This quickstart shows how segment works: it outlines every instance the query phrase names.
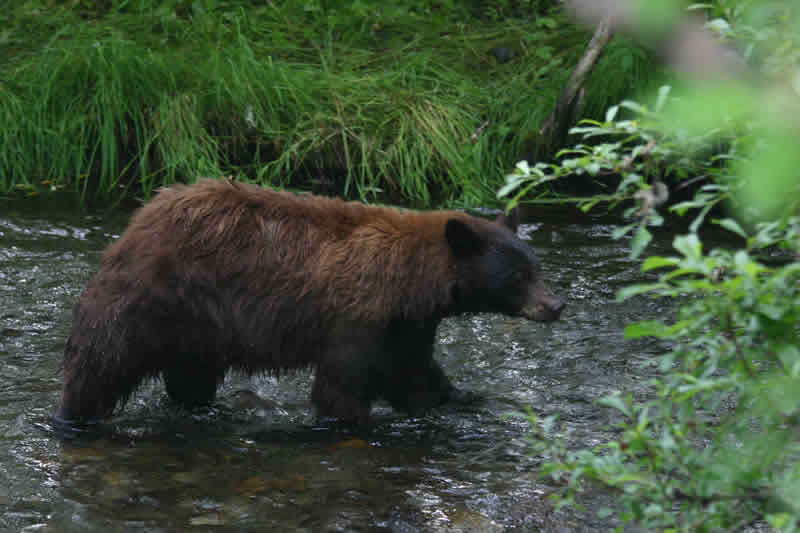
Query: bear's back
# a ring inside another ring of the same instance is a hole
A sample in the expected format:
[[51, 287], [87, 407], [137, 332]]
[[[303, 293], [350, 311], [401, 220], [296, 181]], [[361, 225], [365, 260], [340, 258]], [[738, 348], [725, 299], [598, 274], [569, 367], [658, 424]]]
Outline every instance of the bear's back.
[[252, 185], [220, 180], [204, 180], [192, 185], [179, 185], [161, 190], [153, 199], [136, 212], [122, 237], [107, 249], [99, 276], [136, 279], [146, 286], [174, 285], [184, 279], [203, 279], [216, 286], [245, 285], [255, 294], [281, 294], [288, 299], [313, 298], [320, 313], [350, 316], [354, 319], [385, 321], [394, 316], [427, 316], [448, 302], [452, 258], [443, 233], [446, 220], [455, 217], [482, 223], [460, 212], [419, 212], [372, 206], [325, 197], [270, 190]]

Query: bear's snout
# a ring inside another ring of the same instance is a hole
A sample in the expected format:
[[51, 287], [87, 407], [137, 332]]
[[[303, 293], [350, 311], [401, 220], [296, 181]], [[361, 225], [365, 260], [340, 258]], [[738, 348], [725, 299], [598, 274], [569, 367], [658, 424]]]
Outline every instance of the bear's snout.
[[551, 322], [559, 319], [561, 313], [566, 305], [564, 301], [556, 296], [549, 288], [540, 281], [535, 283], [529, 292], [528, 302], [519, 313], [524, 317], [531, 320], [543, 322]]

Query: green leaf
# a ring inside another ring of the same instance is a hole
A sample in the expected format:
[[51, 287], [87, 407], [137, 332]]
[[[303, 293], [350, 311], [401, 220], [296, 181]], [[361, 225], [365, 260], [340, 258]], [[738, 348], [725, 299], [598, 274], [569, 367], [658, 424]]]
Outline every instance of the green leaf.
[[643, 263], [641, 267], [641, 271], [645, 272], [651, 270], [664, 267], [675, 266], [679, 263], [679, 259], [672, 257], [651, 256], [646, 259]]
[[616, 295], [616, 301], [621, 302], [633, 296], [647, 292], [651, 292], [663, 287], [664, 285], [660, 283], [654, 283], [652, 284], [641, 284], [625, 286], [618, 291]]
[[540, 17], [536, 19], [536, 25], [538, 26], [545, 27], [549, 29], [555, 29], [558, 25], [557, 21], [551, 17]]
[[731, 32], [731, 29], [729, 24], [725, 19], [721, 18], [716, 18], [706, 23], [705, 27], [709, 28], [717, 33], [721, 36], [725, 36]]
[[514, 181], [510, 181], [498, 190], [497, 195], [498, 198], [502, 198], [506, 196], [515, 190], [520, 187], [524, 180], [518, 180]]
[[631, 415], [630, 407], [623, 398], [622, 396], [616, 394], [600, 398], [597, 402], [598, 404], [616, 409], [628, 417], [632, 416]]
[[673, 243], [673, 247], [687, 258], [698, 259], [701, 255], [702, 245], [696, 234], [692, 233], [687, 235], [679, 236], [675, 237]]
[[657, 337], [662, 337], [667, 329], [667, 328], [661, 321], [639, 321], [641, 322], [632, 323], [627, 325], [624, 330], [624, 335], [626, 339], [635, 339], [648, 336]]
[[619, 239], [633, 229], [637, 224], [630, 224], [625, 226], [619, 227], [613, 231], [611, 236], [614, 241]]
[[644, 225], [640, 225], [632, 240], [630, 257], [634, 259], [638, 258], [652, 239], [652, 235]]
[[745, 231], [739, 224], [736, 220], [729, 218], [723, 219], [716, 219], [712, 220], [712, 222], [746, 239], [748, 238], [748, 234]]
[[689, 274], [696, 274], [700, 272], [700, 268], [698, 268], [697, 264], [693, 264], [691, 268], [678, 268], [666, 273], [662, 276], [661, 281], [665, 282], [684, 275]]
[[769, 525], [779, 530], [785, 528], [791, 523], [792, 519], [791, 514], [783, 512], [781, 513], [767, 514], [765, 517]]
[[657, 100], [655, 106], [655, 111], [660, 112], [663, 108], [669, 94], [671, 90], [671, 86], [663, 86], [659, 88]]
[[708, 213], [713, 207], [715, 203], [709, 203], [705, 205], [701, 211], [695, 218], [690, 225], [689, 230], [692, 233], [696, 233], [703, 222], [705, 218]]
[[682, 217], [689, 209], [700, 208], [704, 207], [708, 204], [710, 199], [709, 195], [703, 195], [697, 194], [694, 200], [680, 202], [670, 206], [669, 210], [676, 213]]
[[599, 200], [591, 200], [593, 201], [584, 202], [579, 205], [579, 208], [585, 213], [587, 212], [598, 203], [601, 201]]
[[614, 510], [608, 507], [602, 507], [597, 510], [597, 516], [600, 518], [606, 518], [614, 514]]
[[791, 374], [795, 373], [796, 369], [800, 369], [800, 347], [793, 345], [786, 345], [777, 350], [777, 357], [785, 368], [790, 369]]
[[662, 435], [659, 441], [659, 446], [664, 450], [671, 450], [677, 448], [677, 444], [671, 433], [668, 432], [667, 428], [663, 428]]
[[617, 193], [623, 193], [631, 186], [635, 184], [639, 185], [639, 189], [644, 180], [642, 176], [636, 173], [631, 172], [625, 174], [623, 180], [619, 184], [617, 188]]
[[623, 107], [640, 114], [644, 113], [645, 109], [642, 105], [636, 102], [629, 100], [625, 100], [618, 105], [621, 107]]

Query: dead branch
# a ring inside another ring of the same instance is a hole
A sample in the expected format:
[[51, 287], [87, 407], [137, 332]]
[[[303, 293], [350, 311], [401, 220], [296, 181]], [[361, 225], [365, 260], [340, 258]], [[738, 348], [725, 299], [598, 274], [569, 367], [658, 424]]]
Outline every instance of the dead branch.
[[583, 99], [583, 86], [587, 78], [601, 53], [613, 35], [610, 17], [606, 17], [598, 24], [592, 37], [582, 57], [571, 74], [567, 84], [561, 92], [553, 110], [543, 124], [539, 131], [540, 143], [549, 152], [555, 147], [561, 146], [565, 140], [568, 131], [576, 116], [580, 114], [580, 103]]

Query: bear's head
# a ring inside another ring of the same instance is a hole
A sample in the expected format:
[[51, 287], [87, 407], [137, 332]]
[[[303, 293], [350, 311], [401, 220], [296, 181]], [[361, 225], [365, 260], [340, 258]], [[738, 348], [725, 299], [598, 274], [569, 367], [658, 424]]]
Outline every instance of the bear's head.
[[467, 312], [496, 312], [514, 316], [520, 315], [532, 320], [547, 322], [557, 320], [566, 304], [554, 295], [542, 279], [539, 261], [533, 249], [516, 235], [519, 222], [519, 215], [515, 208], [509, 215], [500, 215], [494, 222], [471, 217], [453, 217], [446, 222], [445, 237], [454, 257], [456, 278], [453, 284], [452, 295], [456, 310]]

